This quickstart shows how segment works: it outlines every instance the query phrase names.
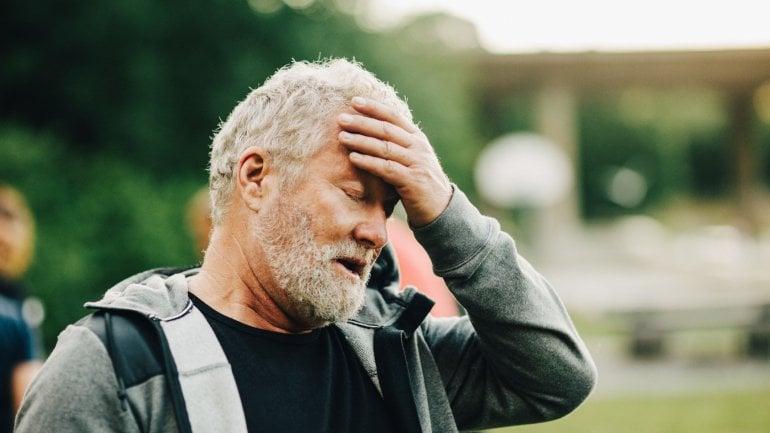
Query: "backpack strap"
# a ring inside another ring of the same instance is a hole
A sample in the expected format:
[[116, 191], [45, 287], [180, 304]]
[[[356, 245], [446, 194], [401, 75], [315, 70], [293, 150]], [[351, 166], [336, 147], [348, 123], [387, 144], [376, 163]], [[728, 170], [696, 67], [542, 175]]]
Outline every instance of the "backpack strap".
[[[170, 355], [166, 355], [168, 351], [163, 342], [159, 324], [155, 325], [152, 320], [136, 312], [117, 310], [100, 310], [82, 319], [77, 323], [90, 329], [103, 343], [112, 362], [118, 387], [117, 392], [123, 410], [134, 409], [128, 404], [127, 389], [144, 382], [155, 376], [164, 375], [168, 383], [175, 416], [180, 433], [191, 433], [184, 402], [176, 377], [176, 370]], [[136, 419], [140, 418], [137, 413], [133, 413]]]
[[176, 373], [193, 433], [247, 433], [246, 419], [231, 367], [215, 334], [204, 315], [190, 301], [184, 310], [179, 314], [170, 318], [162, 319], [159, 323], [176, 368]]
[[130, 409], [127, 399], [126, 389], [161, 374], [166, 376], [180, 433], [246, 433], [247, 429], [241, 401], [230, 366], [216, 336], [201, 312], [190, 302], [182, 313], [170, 318], [156, 321], [135, 312], [108, 310], [99, 310], [78, 322], [93, 331], [105, 346], [112, 361], [118, 384], [117, 392], [124, 409]]

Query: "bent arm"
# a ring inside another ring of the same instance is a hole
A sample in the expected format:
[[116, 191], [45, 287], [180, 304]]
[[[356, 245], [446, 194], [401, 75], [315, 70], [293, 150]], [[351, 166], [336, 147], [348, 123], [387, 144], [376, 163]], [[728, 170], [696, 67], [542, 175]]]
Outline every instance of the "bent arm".
[[414, 234], [432, 258], [435, 273], [445, 278], [450, 289], [468, 313], [468, 317], [458, 320], [431, 320], [422, 328], [439, 367], [458, 425], [462, 429], [537, 422], [561, 417], [576, 408], [592, 390], [596, 379], [595, 366], [558, 296], [545, 279], [517, 253], [513, 239], [499, 229], [498, 221], [481, 215], [459, 190], [455, 190], [452, 200], [443, 214], [429, 225], [416, 229]]

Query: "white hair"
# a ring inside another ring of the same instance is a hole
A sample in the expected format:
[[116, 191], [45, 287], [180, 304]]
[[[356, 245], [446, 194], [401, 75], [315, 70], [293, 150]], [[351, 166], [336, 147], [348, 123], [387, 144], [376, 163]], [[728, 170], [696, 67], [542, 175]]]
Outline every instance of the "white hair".
[[411, 115], [408, 105], [400, 98], [392, 87], [378, 79], [356, 62], [343, 59], [330, 59], [314, 62], [296, 61], [278, 70], [260, 87], [251, 91], [234, 109], [215, 135], [211, 147], [209, 175], [212, 210], [212, 220], [215, 225], [220, 223], [230, 204], [234, 189], [237, 165], [241, 153], [250, 146], [258, 145], [269, 154], [284, 186], [291, 186], [302, 174], [303, 162], [317, 151], [328, 139], [333, 123], [333, 117], [348, 107], [353, 96], [361, 96], [376, 100], [396, 110], [411, 121]]

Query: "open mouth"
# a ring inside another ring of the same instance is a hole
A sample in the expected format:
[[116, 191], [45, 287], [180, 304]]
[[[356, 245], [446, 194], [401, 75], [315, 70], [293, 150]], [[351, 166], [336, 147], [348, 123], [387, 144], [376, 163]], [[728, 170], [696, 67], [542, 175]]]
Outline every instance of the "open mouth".
[[363, 272], [365, 265], [365, 263], [359, 259], [346, 257], [341, 257], [334, 260], [340, 264], [350, 273], [360, 278]]

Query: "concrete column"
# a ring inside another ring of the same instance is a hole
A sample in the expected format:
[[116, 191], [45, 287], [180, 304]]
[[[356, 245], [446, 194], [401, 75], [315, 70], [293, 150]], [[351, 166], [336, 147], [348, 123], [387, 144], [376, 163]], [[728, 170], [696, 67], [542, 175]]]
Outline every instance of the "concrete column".
[[563, 149], [572, 162], [574, 177], [573, 186], [569, 194], [559, 203], [548, 209], [543, 209], [538, 216], [540, 229], [540, 238], [544, 248], [551, 253], [573, 241], [580, 226], [580, 217], [578, 184], [580, 176], [578, 148], [578, 102], [575, 89], [563, 84], [551, 83], [541, 87], [536, 91], [534, 100], [535, 120], [535, 128], [537, 133], [545, 137]]
[[731, 150], [735, 192], [739, 214], [741, 218], [742, 229], [747, 235], [756, 236], [759, 231], [757, 199], [758, 201], [757, 170], [757, 156], [754, 142], [753, 125], [754, 114], [753, 105], [753, 91], [747, 90], [733, 92], [729, 96], [729, 103], [731, 127], [731, 140], [729, 144]]

